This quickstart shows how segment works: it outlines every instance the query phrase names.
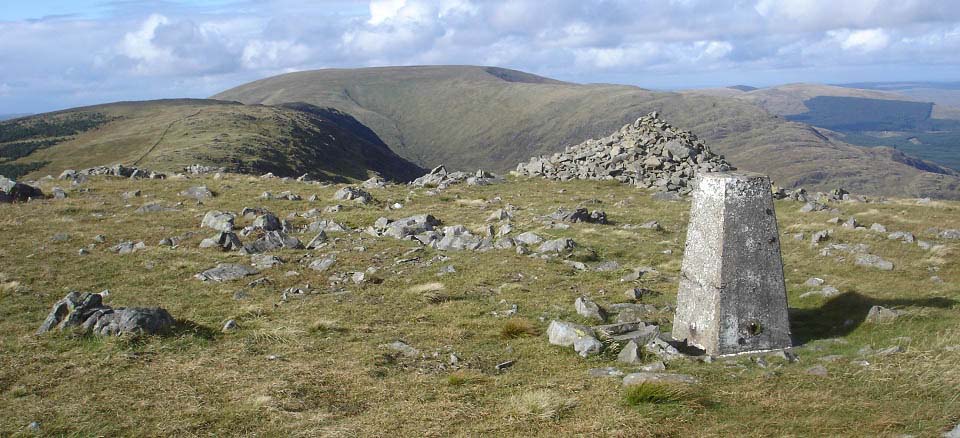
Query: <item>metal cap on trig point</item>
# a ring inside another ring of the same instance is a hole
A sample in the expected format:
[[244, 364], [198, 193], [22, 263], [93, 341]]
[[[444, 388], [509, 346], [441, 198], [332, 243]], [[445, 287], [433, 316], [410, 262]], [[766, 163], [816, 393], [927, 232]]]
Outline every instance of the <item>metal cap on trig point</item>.
[[769, 180], [765, 175], [742, 172], [701, 173], [694, 190], [681, 273], [677, 305], [672, 334], [674, 338], [702, 349], [709, 355], [721, 355], [787, 348], [791, 346], [786, 296], [778, 230]]

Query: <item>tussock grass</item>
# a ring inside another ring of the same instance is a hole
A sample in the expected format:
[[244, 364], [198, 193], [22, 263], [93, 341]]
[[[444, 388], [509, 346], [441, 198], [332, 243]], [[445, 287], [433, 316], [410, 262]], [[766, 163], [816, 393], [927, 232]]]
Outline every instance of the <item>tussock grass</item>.
[[694, 399], [694, 392], [689, 388], [681, 385], [653, 382], [643, 382], [641, 383], [624, 387], [622, 391], [622, 395], [624, 403], [630, 406], [636, 406], [644, 404], [676, 404], [690, 401]]
[[513, 339], [523, 337], [537, 336], [539, 334], [539, 330], [528, 320], [520, 318], [513, 318], [504, 322], [501, 328], [500, 333], [501, 338], [508, 339]]
[[578, 399], [565, 396], [554, 390], [540, 389], [516, 395], [510, 398], [508, 402], [508, 407], [511, 414], [514, 418], [525, 420], [549, 420], [558, 421], [579, 405]]
[[453, 387], [468, 386], [486, 382], [486, 377], [474, 370], [459, 370], [449, 374], [446, 378], [446, 384]]

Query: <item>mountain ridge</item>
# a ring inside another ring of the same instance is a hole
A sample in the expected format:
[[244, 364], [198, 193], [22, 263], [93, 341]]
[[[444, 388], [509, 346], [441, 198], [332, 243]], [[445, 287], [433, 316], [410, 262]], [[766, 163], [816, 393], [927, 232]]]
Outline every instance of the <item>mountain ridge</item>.
[[[396, 153], [427, 168], [441, 163], [459, 169], [483, 167], [505, 172], [533, 156], [550, 154], [590, 138], [600, 138], [654, 110], [675, 125], [695, 133], [739, 168], [766, 173], [786, 187], [812, 183], [811, 189], [828, 190], [840, 185], [860, 193], [924, 197], [960, 197], [960, 183], [953, 171], [926, 162], [922, 169], [910, 165], [911, 160], [893, 161], [891, 154], [850, 145], [824, 136], [811, 126], [787, 121], [745, 100], [690, 92], [656, 92], [625, 85], [578, 84], [559, 82], [518, 83], [504, 81], [478, 66], [447, 67], [393, 67], [346, 70], [316, 70], [286, 74], [258, 80], [217, 94], [213, 98], [239, 101], [248, 104], [277, 104], [293, 100], [339, 108], [353, 115], [376, 132]], [[939, 169], [940, 173], [931, 174], [923, 169]]]

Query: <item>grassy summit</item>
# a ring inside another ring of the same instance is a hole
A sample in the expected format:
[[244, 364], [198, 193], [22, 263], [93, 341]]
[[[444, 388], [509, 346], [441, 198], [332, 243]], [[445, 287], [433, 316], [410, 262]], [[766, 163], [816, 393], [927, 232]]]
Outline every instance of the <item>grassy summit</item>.
[[[592, 268], [604, 261], [618, 261], [622, 269], [607, 272], [581, 271], [564, 262], [519, 255], [511, 250], [440, 252], [410, 242], [358, 233], [330, 233], [329, 245], [319, 250], [275, 251], [286, 263], [240, 281], [204, 284], [192, 276], [221, 262], [250, 264], [250, 256], [196, 248], [213, 231], [198, 228], [205, 212], [263, 206], [281, 217], [330, 206], [337, 187], [227, 174], [223, 179], [123, 180], [96, 177], [65, 199], [2, 206], [0, 216], [5, 238], [0, 251], [0, 435], [22, 433], [33, 420], [48, 435], [260, 435], [309, 436], [448, 435], [739, 436], [744, 435], [935, 436], [958, 423], [960, 381], [960, 267], [957, 262], [958, 241], [939, 237], [931, 228], [960, 228], [960, 203], [950, 202], [833, 203], [843, 217], [911, 233], [933, 245], [927, 249], [887, 238], [886, 234], [828, 224], [829, 212], [800, 213], [800, 202], [776, 201], [793, 331], [799, 342], [797, 363], [766, 356], [667, 363], [667, 371], [694, 375], [701, 383], [680, 387], [655, 384], [624, 390], [617, 378], [588, 376], [589, 369], [612, 366], [630, 372], [607, 354], [584, 360], [570, 349], [550, 346], [543, 332], [552, 319], [584, 322], [573, 310], [574, 299], [585, 294], [603, 306], [626, 301], [623, 289], [639, 285], [661, 293], [644, 301], [657, 309], [643, 316], [669, 328], [682, 255], [688, 204], [652, 201], [647, 192], [619, 184], [516, 179], [483, 187], [456, 185], [432, 195], [429, 190], [398, 186], [370, 190], [377, 201], [320, 215], [360, 230], [384, 215], [394, 219], [429, 212], [447, 224], [462, 224], [480, 234], [492, 211], [514, 204], [513, 234], [531, 230], [547, 238], [571, 237], [581, 246], [570, 257]], [[107, 303], [116, 306], [163, 306], [180, 322], [167, 336], [103, 338], [65, 333], [33, 334], [53, 304], [71, 290], [98, 292], [109, 288]], [[604, 209], [613, 225], [572, 224], [568, 230], [548, 227], [540, 220], [559, 206]], [[862, 244], [896, 266], [892, 272], [858, 266], [845, 254], [820, 255], [827, 244]], [[188, 201], [173, 211], [137, 214], [136, 208], [151, 201], [174, 207], [184, 189], [204, 184], [219, 195], [200, 206]], [[382, 281], [328, 287], [331, 275], [365, 271]], [[864, 320], [872, 304], [906, 312], [891, 323], [875, 324]], [[819, 288], [803, 286], [809, 277], [820, 277], [840, 291], [833, 298], [800, 295]], [[263, 191], [317, 194], [320, 201], [260, 200]], [[122, 256], [106, 249], [126, 240], [144, 241], [148, 248]], [[336, 252], [336, 264], [325, 273], [308, 269], [309, 262]], [[657, 269], [637, 282], [621, 282], [622, 275], [641, 265]], [[828, 228], [834, 235], [819, 247], [810, 247], [810, 234]], [[160, 239], [195, 232], [174, 248], [157, 246]], [[400, 340], [420, 352], [409, 356], [383, 346]], [[281, 301], [282, 290], [309, 285], [308, 293]], [[663, 231], [630, 226], [658, 220]], [[237, 320], [237, 331], [219, 332], [227, 319]], [[140, 189], [143, 196], [123, 200], [121, 193]], [[107, 238], [79, 257], [99, 233]], [[256, 287], [246, 283], [262, 276], [272, 281]], [[514, 365], [496, 372], [496, 365], [512, 360]], [[296, 216], [294, 227], [314, 220]], [[402, 208], [385, 212], [396, 201]], [[516, 315], [504, 316], [516, 304]]]

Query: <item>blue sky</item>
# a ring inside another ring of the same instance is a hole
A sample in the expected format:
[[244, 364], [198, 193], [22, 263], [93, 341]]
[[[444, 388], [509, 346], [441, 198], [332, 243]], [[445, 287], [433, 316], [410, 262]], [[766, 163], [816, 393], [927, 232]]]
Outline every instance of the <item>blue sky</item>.
[[623, 83], [658, 89], [680, 89], [744, 84], [763, 86], [794, 82], [830, 83], [909, 80], [957, 81], [960, 77], [960, 7], [955, 0], [528, 0], [497, 1], [479, 0], [37, 0], [31, 1], [5, 0], [0, 12], [0, 113], [38, 112], [104, 102], [172, 97], [204, 97], [248, 81], [286, 72], [318, 68], [437, 64], [497, 65], [570, 81]]

